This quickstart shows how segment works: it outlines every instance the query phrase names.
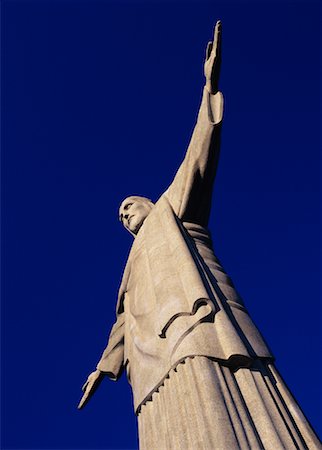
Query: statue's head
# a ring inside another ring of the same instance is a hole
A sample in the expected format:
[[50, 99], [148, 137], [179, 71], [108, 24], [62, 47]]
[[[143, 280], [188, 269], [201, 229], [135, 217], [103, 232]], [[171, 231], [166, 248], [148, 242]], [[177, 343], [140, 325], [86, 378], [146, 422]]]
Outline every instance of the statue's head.
[[124, 226], [132, 235], [136, 235], [143, 224], [144, 221], [152, 209], [154, 205], [152, 201], [147, 198], [138, 196], [130, 196], [125, 199], [121, 204], [119, 211], [119, 218]]

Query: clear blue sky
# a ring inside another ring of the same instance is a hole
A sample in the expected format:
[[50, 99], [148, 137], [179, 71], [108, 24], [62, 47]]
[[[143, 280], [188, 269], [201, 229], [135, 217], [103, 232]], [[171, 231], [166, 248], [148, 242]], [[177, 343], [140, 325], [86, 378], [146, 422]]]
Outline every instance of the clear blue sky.
[[212, 37], [213, 24], [219, 17], [223, 23], [223, 57], [221, 87], [226, 101], [221, 153], [210, 224], [217, 253], [239, 290], [252, 316], [275, 353], [278, 368], [312, 424], [321, 432], [319, 413], [320, 360], [319, 259], [319, 3], [307, 1], [124, 1], [9, 1], [2, 1], [2, 205], [3, 259], [2, 340], [3, 346], [2, 449], [136, 449], [136, 427], [130, 388], [124, 376], [117, 384], [107, 380], [83, 411], [75, 410], [81, 394], [80, 388], [100, 357], [114, 318], [116, 295], [131, 239], [116, 218], [120, 201], [129, 194], [142, 194], [155, 200], [168, 187], [187, 147], [197, 113], [203, 84], [203, 60], [207, 41]]

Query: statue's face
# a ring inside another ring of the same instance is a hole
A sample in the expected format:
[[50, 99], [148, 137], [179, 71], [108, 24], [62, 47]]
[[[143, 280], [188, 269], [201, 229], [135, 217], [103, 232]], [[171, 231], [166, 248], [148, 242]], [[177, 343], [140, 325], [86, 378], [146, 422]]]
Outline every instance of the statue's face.
[[149, 199], [143, 197], [133, 196], [125, 199], [122, 203], [119, 210], [119, 217], [125, 228], [133, 234], [136, 235], [143, 224], [144, 221], [152, 209], [154, 205]]

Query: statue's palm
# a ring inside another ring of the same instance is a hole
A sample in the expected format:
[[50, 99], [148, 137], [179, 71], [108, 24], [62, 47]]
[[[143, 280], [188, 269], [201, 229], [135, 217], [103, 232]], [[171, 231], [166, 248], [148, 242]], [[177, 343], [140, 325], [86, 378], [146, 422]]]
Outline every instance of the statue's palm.
[[217, 21], [215, 28], [213, 41], [209, 41], [206, 52], [206, 59], [204, 65], [204, 72], [206, 79], [206, 86], [211, 94], [215, 94], [218, 90], [219, 75], [220, 71], [221, 57], [221, 22]]
[[100, 383], [104, 377], [104, 375], [101, 371], [97, 370], [96, 370], [89, 375], [87, 380], [84, 385], [83, 384], [82, 390], [84, 393], [82, 398], [80, 402], [79, 401], [78, 409], [81, 409], [87, 403], [90, 398], [94, 393], [98, 387]]

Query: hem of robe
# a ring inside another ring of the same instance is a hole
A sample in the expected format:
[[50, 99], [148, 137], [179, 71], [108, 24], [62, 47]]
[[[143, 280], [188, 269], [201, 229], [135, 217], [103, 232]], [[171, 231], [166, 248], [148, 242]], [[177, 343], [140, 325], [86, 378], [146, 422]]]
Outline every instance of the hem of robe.
[[318, 438], [274, 366], [268, 361], [256, 360], [250, 368], [243, 367], [233, 370], [229, 367], [205, 357], [196, 356], [187, 358], [170, 371], [162, 386], [154, 392], [151, 401], [143, 405], [138, 416], [140, 450], [195, 450], [199, 449], [224, 450], [255, 450], [259, 449], [272, 450], [280, 449], [317, 450], [322, 448]]
[[[189, 355], [186, 355], [178, 360], [171, 367], [164, 376], [149, 393], [140, 403], [135, 410], [135, 414], [139, 416], [142, 406], [153, 400], [153, 394], [159, 391], [160, 387], [164, 386], [165, 380], [169, 379], [171, 372], [176, 372], [179, 365], [185, 364], [186, 359], [192, 359], [198, 357], [206, 358], [211, 361], [217, 362], [221, 365], [225, 367], [229, 367], [231, 370], [235, 371], [241, 368], [247, 368], [251, 367], [255, 359], [244, 355], [240, 355], [236, 354], [231, 356], [226, 360], [210, 356], [206, 354], [193, 354]], [[257, 358], [258, 360], [265, 361], [272, 363], [274, 362], [274, 358]]]

